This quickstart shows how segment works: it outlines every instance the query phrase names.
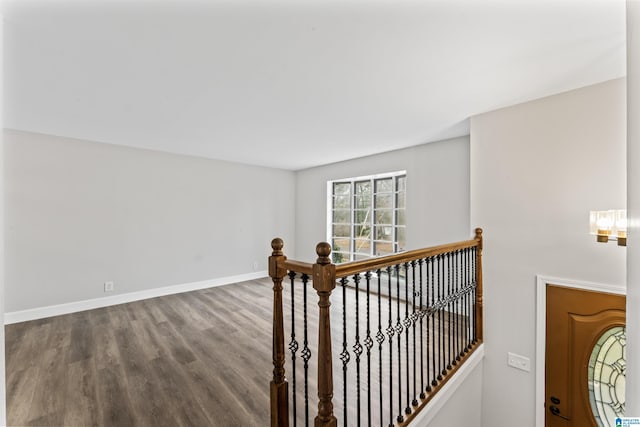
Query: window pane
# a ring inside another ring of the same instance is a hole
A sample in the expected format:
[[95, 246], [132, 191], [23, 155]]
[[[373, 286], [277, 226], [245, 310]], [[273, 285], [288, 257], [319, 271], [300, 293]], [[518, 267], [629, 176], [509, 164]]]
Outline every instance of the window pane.
[[333, 230], [333, 235], [337, 237], [350, 237], [351, 235], [351, 226], [349, 225], [335, 225], [334, 223]]
[[333, 215], [333, 222], [336, 223], [350, 223], [351, 221], [351, 211], [349, 210], [334, 210]]
[[397, 178], [397, 190], [400, 191], [406, 190], [406, 176], [402, 176]]
[[375, 253], [373, 253], [377, 256], [386, 255], [394, 253], [394, 244], [391, 242], [376, 242], [375, 245]]
[[371, 194], [363, 194], [363, 195], [355, 197], [355, 208], [358, 209], [366, 209], [370, 207], [371, 205]]
[[392, 224], [393, 219], [392, 210], [376, 210], [375, 217], [375, 223], [378, 224]]
[[385, 179], [379, 179], [375, 181], [375, 189], [376, 193], [388, 192], [392, 192], [393, 190], [393, 180], [392, 178], [389, 178]]
[[371, 221], [371, 211], [369, 210], [356, 210], [355, 213], [355, 223], [360, 224], [369, 224]]
[[358, 253], [370, 254], [371, 252], [371, 240], [367, 239], [355, 239], [355, 252]]
[[349, 252], [350, 248], [350, 238], [345, 238], [337, 237], [333, 239], [332, 240], [332, 251], [336, 251]]
[[371, 181], [367, 180], [367, 181], [356, 182], [355, 185], [355, 195], [371, 194]]
[[375, 207], [376, 209], [383, 208], [393, 208], [392, 195], [390, 194], [386, 195], [376, 195], [375, 200]]
[[376, 226], [375, 229], [375, 240], [393, 241], [393, 227], [391, 226]]
[[350, 202], [350, 196], [334, 196], [334, 208], [344, 208], [348, 209], [351, 207]]
[[401, 192], [396, 194], [397, 206], [399, 208], [405, 208], [405, 200], [406, 196], [404, 192]]
[[351, 184], [349, 183], [334, 183], [333, 186], [333, 194], [336, 195], [349, 195], [350, 193], [351, 188]]
[[355, 237], [358, 238], [370, 238], [371, 236], [371, 227], [367, 225], [356, 225], [355, 228]]
[[396, 237], [398, 245], [398, 250], [400, 251], [405, 250], [406, 246], [406, 229], [403, 227], [398, 227], [396, 230]]

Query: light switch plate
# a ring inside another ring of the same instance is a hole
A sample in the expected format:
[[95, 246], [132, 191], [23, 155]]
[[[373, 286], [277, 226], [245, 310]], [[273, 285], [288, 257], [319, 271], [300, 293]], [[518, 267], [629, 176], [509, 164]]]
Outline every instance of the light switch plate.
[[509, 352], [508, 355], [508, 365], [517, 369], [524, 370], [522, 371], [530, 372], [530, 359], [524, 356]]

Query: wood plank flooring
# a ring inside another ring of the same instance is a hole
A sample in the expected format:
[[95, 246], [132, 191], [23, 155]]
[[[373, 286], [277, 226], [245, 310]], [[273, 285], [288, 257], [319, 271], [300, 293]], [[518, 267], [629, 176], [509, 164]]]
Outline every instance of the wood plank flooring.
[[[248, 427], [269, 425], [269, 384], [273, 369], [271, 357], [272, 311], [272, 284], [269, 278], [152, 299], [6, 326], [7, 417], [10, 426], [197, 426]], [[365, 316], [366, 294], [347, 288], [334, 291], [331, 308], [334, 358], [334, 411], [342, 426], [346, 414], [350, 420], [371, 421], [372, 425], [388, 425], [402, 412], [423, 380], [411, 367], [425, 363], [425, 385], [443, 368], [439, 365], [442, 344], [450, 335], [451, 314], [443, 311], [417, 324], [424, 333], [425, 349], [410, 336], [385, 340], [382, 353], [374, 343], [371, 360], [363, 353], [359, 373], [353, 348], [356, 330], [364, 342], [367, 318], [375, 335], [380, 320], [383, 330], [407, 314], [395, 298], [381, 297], [381, 313], [377, 312], [377, 298], [370, 296], [371, 314]], [[297, 425], [313, 424], [317, 406], [316, 372], [318, 310], [316, 292], [309, 286], [308, 305], [309, 346], [312, 356], [308, 368], [308, 412], [305, 413], [304, 382], [305, 373], [301, 355], [304, 340], [302, 286], [296, 286], [293, 308], [290, 284], [286, 284], [284, 303], [287, 346], [290, 339], [292, 307], [296, 317], [296, 336], [299, 346], [294, 369], [289, 351], [285, 367], [291, 393], [296, 388]], [[345, 372], [339, 357], [343, 347], [343, 315], [347, 322], [347, 338], [351, 361]], [[355, 298], [359, 294], [360, 322], [355, 321]], [[454, 324], [465, 325], [467, 319], [460, 316]], [[344, 384], [348, 384], [348, 399], [344, 395]], [[361, 400], [355, 398], [359, 383]], [[394, 379], [387, 377], [393, 371]]]
[[7, 418], [10, 426], [266, 426], [269, 419], [269, 384], [272, 369], [271, 354], [271, 284], [266, 279], [174, 295], [6, 326]]

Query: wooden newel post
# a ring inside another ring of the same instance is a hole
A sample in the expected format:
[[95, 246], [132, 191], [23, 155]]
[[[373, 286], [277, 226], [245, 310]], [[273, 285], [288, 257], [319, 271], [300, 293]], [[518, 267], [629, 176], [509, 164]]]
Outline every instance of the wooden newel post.
[[482, 228], [475, 228], [475, 238], [478, 242], [476, 258], [477, 256], [476, 265], [476, 281], [477, 285], [476, 294], [476, 319], [475, 319], [477, 335], [477, 341], [483, 341], [483, 275], [482, 262], [483, 242], [483, 238], [482, 236], [483, 232]]
[[333, 380], [331, 338], [330, 305], [330, 295], [336, 285], [335, 277], [336, 273], [335, 265], [330, 261], [331, 246], [324, 242], [316, 245], [317, 260], [313, 267], [313, 286], [319, 297], [319, 330], [318, 353], [318, 413], [314, 422], [314, 427], [333, 427], [337, 426], [337, 420], [333, 413]]
[[273, 371], [273, 378], [270, 384], [271, 422], [271, 427], [289, 427], [288, 397], [288, 384], [285, 377], [285, 371], [284, 367], [285, 359], [284, 334], [282, 290], [282, 282], [287, 272], [283, 265], [286, 258], [282, 252], [283, 246], [283, 239], [276, 238], [271, 241], [272, 254], [269, 258], [269, 274], [273, 281], [274, 300], [273, 309], [273, 341], [272, 345], [274, 370]]

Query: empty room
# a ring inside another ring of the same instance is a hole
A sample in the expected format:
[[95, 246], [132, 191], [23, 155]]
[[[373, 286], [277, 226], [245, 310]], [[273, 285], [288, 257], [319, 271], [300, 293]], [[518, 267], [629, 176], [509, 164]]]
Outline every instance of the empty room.
[[298, 0], [8, 0], [2, 3], [2, 129], [0, 311], [6, 325], [0, 338], [0, 425], [17, 426], [450, 426], [608, 426], [640, 416], [640, 271], [639, 255], [640, 165], [640, 2], [636, 0], [480, 1]]

